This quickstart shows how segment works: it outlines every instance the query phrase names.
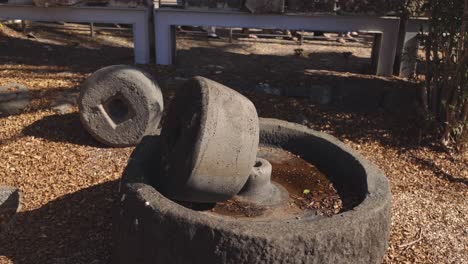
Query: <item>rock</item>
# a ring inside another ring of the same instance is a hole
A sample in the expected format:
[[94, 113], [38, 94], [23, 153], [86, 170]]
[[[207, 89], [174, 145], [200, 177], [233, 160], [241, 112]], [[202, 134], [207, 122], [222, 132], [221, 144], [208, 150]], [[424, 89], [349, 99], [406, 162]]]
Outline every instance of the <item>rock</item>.
[[11, 223], [20, 208], [20, 193], [18, 189], [12, 187], [0, 186], [0, 233], [8, 228], [9, 224]]
[[68, 103], [63, 103], [65, 104], [59, 104], [53, 107], [52, 108], [53, 111], [58, 114], [61, 115], [67, 114], [72, 112], [73, 110], [73, 105], [72, 105]]
[[161, 91], [158, 85], [152, 76], [133, 66], [121, 65], [113, 65], [101, 69], [92, 74], [83, 84], [78, 101], [80, 112], [80, 117], [83, 125], [94, 138], [107, 145], [117, 147], [123, 147], [136, 145], [144, 136], [157, 134], [159, 131], [159, 122], [162, 116], [163, 108], [163, 99]]
[[160, 188], [165, 196], [180, 201], [209, 203], [227, 200], [237, 194], [245, 184], [254, 165], [257, 152], [259, 137], [258, 117], [255, 107], [251, 101], [237, 92], [221, 84], [203, 77], [194, 77], [177, 90], [171, 108], [167, 111], [161, 130], [162, 149], [161, 170], [159, 174], [156, 170], [154, 181]]
[[[150, 185], [158, 165], [154, 162], [161, 153], [157, 137], [145, 139], [134, 151], [124, 172], [121, 183], [121, 196], [125, 195], [125, 199], [120, 199], [113, 218], [114, 248], [112, 263], [222, 263], [226, 264], [251, 263], [381, 263], [387, 249], [391, 223], [391, 194], [388, 181], [384, 174], [368, 161], [334, 137], [293, 124], [273, 119], [260, 119], [260, 141], [263, 146], [277, 146], [300, 156], [319, 167], [327, 175], [334, 178], [334, 183], [345, 192], [357, 193], [360, 198], [358, 206], [334, 216], [317, 218], [303, 217], [299, 219], [262, 221], [238, 219], [192, 210], [166, 198]], [[138, 219], [139, 227], [135, 229], [135, 219]]]
[[15, 83], [11, 83], [0, 87], [0, 116], [5, 115], [10, 115], [19, 114], [29, 106], [31, 98], [29, 91], [27, 87], [21, 84]]
[[78, 95], [77, 93], [76, 93], [67, 92], [62, 94], [56, 98], [52, 99], [51, 105], [51, 109], [56, 113], [60, 115], [66, 114], [72, 112], [75, 105], [76, 106]]

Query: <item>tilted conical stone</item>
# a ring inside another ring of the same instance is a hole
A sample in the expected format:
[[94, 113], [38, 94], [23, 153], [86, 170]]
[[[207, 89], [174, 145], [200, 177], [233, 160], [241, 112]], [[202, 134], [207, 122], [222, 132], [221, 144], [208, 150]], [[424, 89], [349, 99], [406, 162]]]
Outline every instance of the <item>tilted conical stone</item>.
[[255, 162], [259, 141], [259, 125], [257, 112], [252, 102], [237, 92], [221, 84], [202, 77], [194, 77], [176, 92], [175, 98], [163, 122], [161, 135], [163, 144], [163, 153], [160, 166], [163, 170], [156, 176], [156, 188], [169, 198], [180, 201], [201, 202], [214, 202], [226, 200], [237, 194], [245, 184]]

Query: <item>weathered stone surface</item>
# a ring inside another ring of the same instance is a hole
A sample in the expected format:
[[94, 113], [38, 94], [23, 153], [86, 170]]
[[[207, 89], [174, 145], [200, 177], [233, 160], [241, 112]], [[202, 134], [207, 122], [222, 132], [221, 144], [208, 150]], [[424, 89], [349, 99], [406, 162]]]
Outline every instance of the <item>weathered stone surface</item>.
[[8, 115], [19, 114], [28, 107], [31, 99], [28, 88], [21, 84], [11, 83], [0, 87], [0, 116], [4, 115]]
[[282, 13], [284, 12], [285, 4], [285, 0], [245, 0], [245, 7], [252, 13]]
[[149, 75], [134, 67], [125, 65], [115, 65], [100, 69], [91, 75], [83, 84], [78, 101], [81, 120], [84, 126], [92, 136], [103, 143], [111, 146], [120, 147], [136, 145], [145, 135], [153, 135], [157, 133], [160, 119], [161, 119], [163, 110], [163, 101], [162, 94], [159, 87], [153, 78]]
[[255, 163], [259, 139], [258, 115], [252, 102], [237, 92], [217, 82], [201, 77], [195, 77], [187, 82], [178, 90], [162, 125], [161, 137], [163, 138], [163, 146], [162, 172], [155, 171], [160, 189], [165, 195], [179, 201], [200, 202], [216, 202], [226, 200], [236, 195], [244, 186]]
[[255, 165], [252, 169], [248, 180], [245, 185], [236, 197], [237, 200], [262, 206], [276, 206], [289, 203], [289, 195], [286, 189], [275, 184], [271, 181], [272, 165], [268, 160], [257, 157]]
[[387, 248], [390, 225], [391, 196], [388, 181], [382, 172], [334, 137], [308, 129], [302, 126], [271, 119], [260, 119], [260, 141], [262, 145], [277, 146], [296, 154], [315, 165], [326, 175], [330, 175], [339, 191], [352, 191], [360, 194], [360, 203], [353, 209], [334, 216], [312, 219], [307, 218], [278, 221], [260, 222], [208, 215], [184, 207], [166, 198], [151, 186], [154, 172], [158, 170], [158, 165], [154, 160], [161, 156], [160, 137], [148, 137], [134, 150], [123, 176], [121, 184], [122, 195], [119, 206], [115, 211], [114, 226], [115, 238], [114, 259], [112, 263], [320, 263], [380, 263]]
[[12, 187], [0, 186], [0, 232], [8, 228], [9, 225], [12, 221], [20, 208], [20, 194], [18, 189]]

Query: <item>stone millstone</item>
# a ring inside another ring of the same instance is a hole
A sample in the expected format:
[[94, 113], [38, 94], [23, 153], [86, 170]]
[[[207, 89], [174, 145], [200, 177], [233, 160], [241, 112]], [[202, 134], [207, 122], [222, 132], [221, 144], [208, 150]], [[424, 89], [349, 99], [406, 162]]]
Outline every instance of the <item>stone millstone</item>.
[[153, 135], [157, 133], [163, 109], [163, 98], [160, 89], [155, 81], [149, 75], [134, 67], [123, 65], [115, 65], [100, 69], [91, 75], [84, 83], [81, 90], [78, 102], [80, 113], [82, 123], [92, 136], [104, 144], [116, 147], [134, 146], [146, 135]]
[[16, 214], [20, 208], [20, 194], [18, 189], [12, 187], [0, 186], [0, 233], [7, 228], [14, 218]]
[[136, 147], [122, 176], [121, 189], [122, 195], [113, 217], [114, 239], [114, 253], [112, 264], [131, 263], [151, 264], [156, 263], [202, 263], [206, 264], [273, 263], [329, 263], [380, 264], [387, 249], [391, 222], [391, 194], [388, 181], [384, 174], [360, 155], [332, 136], [309, 129], [303, 126], [272, 119], [260, 119], [260, 146], [277, 147], [295, 154], [315, 165], [332, 178], [340, 193], [356, 193], [357, 204], [354, 208], [332, 216], [292, 218], [288, 220], [269, 220], [241, 219], [229, 216], [215, 215], [190, 209], [168, 199], [150, 185], [158, 166], [154, 161], [156, 156], [161, 156], [160, 137], [147, 137]]
[[156, 179], [156, 185], [167, 196], [178, 201], [201, 202], [214, 202], [226, 200], [237, 194], [245, 184], [255, 162], [259, 139], [259, 131], [258, 116], [254, 105], [245, 97], [233, 90], [214, 81], [201, 77], [195, 77], [178, 90], [163, 124], [161, 134], [163, 145], [162, 171]]

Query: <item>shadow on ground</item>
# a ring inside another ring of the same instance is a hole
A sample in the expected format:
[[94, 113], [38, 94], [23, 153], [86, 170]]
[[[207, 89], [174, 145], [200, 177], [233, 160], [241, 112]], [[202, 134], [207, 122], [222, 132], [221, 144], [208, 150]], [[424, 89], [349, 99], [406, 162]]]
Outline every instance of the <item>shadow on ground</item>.
[[27, 136], [31, 136], [44, 139], [55, 142], [61, 142], [102, 148], [106, 148], [107, 146], [95, 140], [85, 129], [82, 125], [78, 112], [61, 115], [53, 115], [47, 116], [42, 119], [35, 122], [23, 129], [22, 134]]
[[22, 212], [18, 214], [15, 222], [8, 232], [0, 234], [0, 255], [6, 256], [16, 264], [34, 264], [38, 263], [61, 264], [91, 264], [107, 263], [110, 257], [112, 245], [111, 234], [112, 209], [118, 193], [118, 181], [112, 181], [87, 188], [71, 194], [66, 195], [54, 200], [39, 208], [31, 211]]
[[276, 118], [302, 124], [319, 131], [323, 131], [331, 134], [342, 140], [350, 140], [357, 143], [373, 142], [376, 141], [385, 146], [393, 147], [398, 147], [401, 151], [421, 147], [421, 145], [428, 145], [430, 141], [425, 141], [418, 138], [421, 126], [421, 124], [416, 115], [405, 113], [387, 113], [383, 109], [365, 110], [360, 111], [331, 105], [321, 105], [310, 101], [312, 100], [305, 98], [287, 98], [275, 96], [267, 96], [259, 97], [251, 93], [244, 93], [248, 98], [252, 100], [257, 109], [259, 116], [270, 118]]
[[[414, 156], [410, 158], [412, 158], [414, 162], [420, 165], [424, 168], [433, 171], [436, 176], [441, 179], [444, 180], [448, 181], [452, 183], [461, 183], [468, 186], [468, 179], [455, 176], [446, 172], [443, 170], [431, 160]], [[462, 173], [462, 170], [459, 172]]]
[[[231, 51], [224, 47], [193, 47], [187, 50], [178, 50], [176, 64], [178, 68], [177, 72], [185, 77], [200, 75], [217, 79], [224, 79], [225, 83], [245, 90], [244, 86], [254, 86], [260, 82], [267, 83], [274, 87], [296, 87], [302, 85], [304, 78], [304, 72], [307, 70], [330, 70], [343, 73], [348, 72], [360, 74], [370, 72], [370, 59], [366, 58], [357, 57], [351, 54], [336, 52], [325, 52], [301, 55], [274, 55], [252, 54], [243, 54]], [[212, 66], [221, 66], [221, 69]]]

